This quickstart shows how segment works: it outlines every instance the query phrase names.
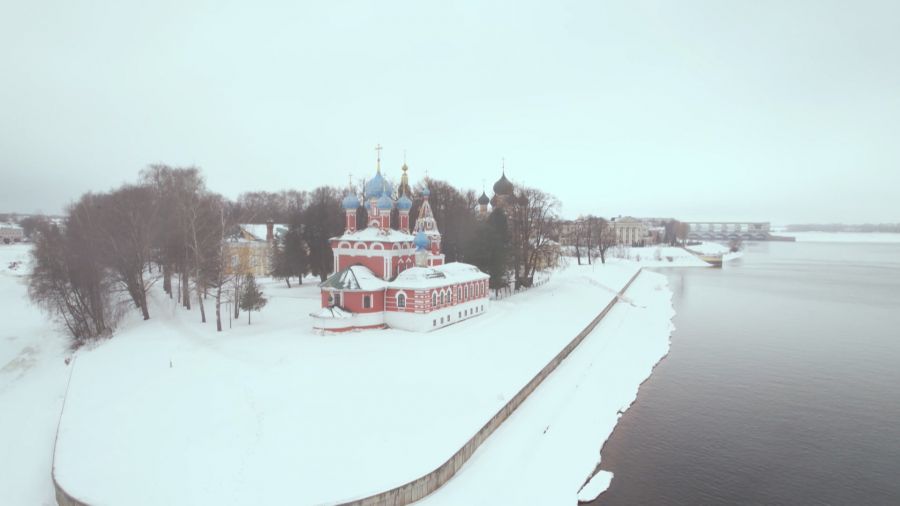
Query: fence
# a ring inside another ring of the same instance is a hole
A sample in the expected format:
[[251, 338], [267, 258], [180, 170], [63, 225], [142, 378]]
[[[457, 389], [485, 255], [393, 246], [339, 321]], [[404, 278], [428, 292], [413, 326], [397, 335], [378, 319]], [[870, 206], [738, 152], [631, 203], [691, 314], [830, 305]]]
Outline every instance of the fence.
[[490, 296], [490, 300], [500, 300], [527, 290], [531, 288], [539, 287], [545, 284], [550, 280], [550, 276], [547, 275], [532, 283], [531, 286], [521, 286], [517, 289], [509, 285], [503, 288], [493, 290], [493, 292]]

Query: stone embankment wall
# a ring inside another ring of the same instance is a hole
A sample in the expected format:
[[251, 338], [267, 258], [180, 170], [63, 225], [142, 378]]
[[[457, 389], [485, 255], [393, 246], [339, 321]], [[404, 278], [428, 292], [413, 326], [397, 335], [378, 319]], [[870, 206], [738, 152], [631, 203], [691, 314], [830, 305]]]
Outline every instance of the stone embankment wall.
[[453, 477], [478, 448], [527, 398], [593, 330], [615, 305], [642, 271], [638, 270], [607, 306], [527, 384], [505, 405], [459, 450], [443, 464], [433, 471], [417, 479], [395, 488], [375, 495], [343, 503], [339, 506], [397, 506], [410, 504], [423, 498], [436, 490]]
[[[370, 496], [343, 503], [339, 506], [398, 506], [410, 504], [427, 496], [451, 479], [480, 446], [527, 398], [593, 330], [615, 305], [641, 272], [639, 269], [626, 284], [601, 312], [506, 404], [459, 450], [438, 468], [423, 476], [393, 489]], [[57, 501], [60, 506], [90, 506], [69, 495], [57, 482], [54, 473], [53, 480]]]

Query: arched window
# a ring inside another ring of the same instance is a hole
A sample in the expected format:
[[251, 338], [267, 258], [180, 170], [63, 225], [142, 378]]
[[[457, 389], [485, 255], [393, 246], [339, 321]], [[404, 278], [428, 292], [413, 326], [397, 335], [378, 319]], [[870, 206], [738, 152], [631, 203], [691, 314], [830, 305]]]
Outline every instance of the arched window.
[[406, 306], [406, 295], [403, 293], [398, 293], [396, 297], [396, 301], [398, 309], [399, 308], [405, 308]]
[[469, 298], [469, 286], [467, 285], [466, 284], [464, 292], [465, 294], [465, 299], [468, 300]]
[[445, 302], [446, 295], [445, 292], [441, 291], [440, 298], [440, 303], [442, 306]]
[[457, 302], [459, 302], [462, 298], [462, 288], [461, 286], [457, 286]]
[[382, 250], [384, 249], [382, 244], [380, 243], [374, 243], [371, 249], [374, 250]]
[[434, 291], [432, 293], [432, 307], [438, 306], [437, 305], [437, 293], [438, 292]]
[[357, 249], [367, 249], [367, 245], [365, 243], [361, 242], [358, 242], [353, 246]]

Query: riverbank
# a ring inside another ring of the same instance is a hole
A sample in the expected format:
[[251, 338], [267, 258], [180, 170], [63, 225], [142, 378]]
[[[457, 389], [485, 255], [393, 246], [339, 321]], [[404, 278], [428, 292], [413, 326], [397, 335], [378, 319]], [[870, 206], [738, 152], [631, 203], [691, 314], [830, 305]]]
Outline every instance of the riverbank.
[[601, 456], [600, 449], [622, 415], [637, 398], [639, 387], [669, 350], [672, 317], [674, 313], [671, 302], [672, 294], [663, 275], [644, 271], [629, 289], [626, 296], [568, 358], [495, 433], [452, 480], [420, 504], [428, 506], [498, 504], [546, 505], [575, 504], [583, 485], [596, 468]]
[[30, 244], [0, 245], [0, 305], [3, 309], [3, 324], [0, 328], [0, 448], [2, 452], [2, 468], [0, 472], [0, 503], [12, 505], [46, 505], [55, 504], [50, 472], [53, 439], [69, 371], [64, 359], [69, 355], [66, 341], [28, 299], [26, 283], [30, 260]]
[[60, 428], [56, 468], [58, 482], [75, 497], [94, 504], [165, 504], [274, 502], [327, 503], [380, 492], [423, 475], [448, 458], [606, 304], [638, 268], [628, 262], [562, 270], [545, 285], [495, 303], [484, 315], [426, 335], [393, 330], [354, 333], [339, 337], [314, 335], [303, 320], [318, 303], [318, 290], [309, 285], [289, 290], [276, 283], [263, 283], [271, 301], [250, 327], [236, 321], [234, 330], [220, 335], [192, 320], [199, 315], [182, 311], [158, 294], [154, 295], [154, 320], [126, 325], [117, 337], [80, 354]]

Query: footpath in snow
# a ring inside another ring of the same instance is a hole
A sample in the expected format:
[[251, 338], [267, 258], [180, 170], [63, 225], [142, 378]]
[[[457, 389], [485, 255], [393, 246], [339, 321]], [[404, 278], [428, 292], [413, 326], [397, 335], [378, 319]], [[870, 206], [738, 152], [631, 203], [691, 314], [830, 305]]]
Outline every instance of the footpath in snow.
[[611, 433], [620, 416], [636, 398], [639, 386], [650, 375], [655, 364], [668, 353], [673, 309], [666, 279], [663, 275], [644, 271], [628, 290], [626, 300], [616, 306], [585, 340], [559, 367], [481, 447], [455, 477], [435, 493], [418, 503], [423, 505], [576, 504], [578, 499], [591, 500], [604, 491], [613, 475], [603, 470], [579, 495], [579, 490], [598, 464], [600, 449]]
[[0, 327], [0, 463], [0, 503], [7, 505], [56, 505], [50, 474], [53, 440], [69, 371], [64, 359], [69, 355], [66, 341], [27, 298], [26, 277], [29, 271], [30, 245], [19, 244], [15, 245], [0, 245], [0, 305], [3, 323]]
[[[424, 475], [455, 452], [562, 348], [598, 314], [638, 268], [631, 262], [604, 265], [570, 267], [554, 274], [549, 283], [492, 304], [483, 315], [428, 334], [386, 330], [324, 336], [313, 334], [308, 314], [319, 305], [318, 289], [311, 283], [290, 290], [277, 283], [264, 284], [271, 301], [250, 327], [242, 320], [230, 331], [217, 335], [213, 324], [199, 325], [199, 312], [186, 312], [157, 292], [150, 322], [135, 321], [123, 327], [115, 338], [79, 353], [60, 430], [56, 459], [56, 479], [72, 496], [93, 504], [166, 504], [331, 503], [380, 492]], [[664, 325], [668, 325], [668, 314], [659, 314]]]

